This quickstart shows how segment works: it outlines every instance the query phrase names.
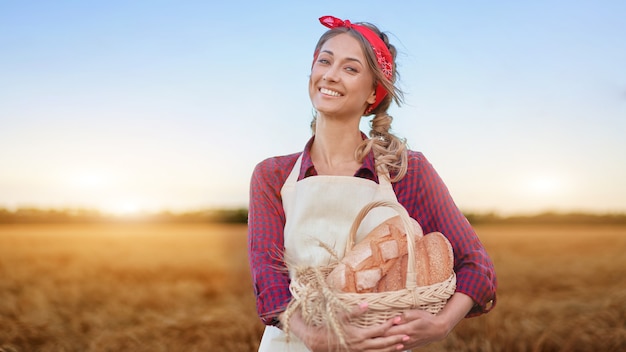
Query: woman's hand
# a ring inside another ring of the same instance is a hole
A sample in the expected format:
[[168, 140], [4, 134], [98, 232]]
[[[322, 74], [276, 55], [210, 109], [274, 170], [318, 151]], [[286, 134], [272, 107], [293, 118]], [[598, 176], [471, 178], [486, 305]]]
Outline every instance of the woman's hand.
[[[397, 317], [389, 320], [381, 324], [366, 328], [360, 328], [349, 324], [348, 320], [359, 316], [367, 311], [367, 304], [362, 304], [349, 314], [342, 319], [344, 338], [349, 351], [354, 352], [368, 351], [375, 352], [390, 352], [401, 351], [407, 349], [404, 344], [410, 337], [403, 333], [396, 334], [390, 333], [390, 329], [396, 324], [401, 324], [401, 317]], [[314, 352], [323, 352], [341, 350], [341, 346], [338, 338], [324, 326], [320, 327], [314, 327], [306, 325], [299, 312], [291, 317], [290, 323], [291, 331], [302, 340], [309, 349]]]
[[433, 342], [443, 340], [452, 330], [467, 314], [473, 306], [474, 302], [469, 296], [457, 292], [451, 298], [443, 309], [436, 315], [420, 310], [411, 310], [404, 312], [398, 322], [386, 332], [386, 336], [408, 335], [410, 338], [403, 342], [406, 349], [411, 349], [424, 346]]
[[397, 324], [386, 332], [391, 335], [402, 334], [408, 335], [410, 338], [404, 342], [406, 349], [410, 349], [424, 346], [433, 342], [443, 340], [448, 334], [450, 330], [446, 321], [440, 316], [434, 315], [428, 312], [420, 310], [411, 310], [403, 313]]

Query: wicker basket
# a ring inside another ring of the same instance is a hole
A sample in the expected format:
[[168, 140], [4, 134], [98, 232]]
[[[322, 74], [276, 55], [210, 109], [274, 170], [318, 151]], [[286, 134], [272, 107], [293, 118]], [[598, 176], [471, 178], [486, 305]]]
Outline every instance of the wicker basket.
[[[456, 286], [456, 277], [454, 273], [445, 281], [427, 286], [418, 287], [416, 283], [415, 260], [415, 245], [408, 245], [408, 263], [406, 283], [406, 288], [400, 290], [374, 293], [347, 293], [336, 290], [328, 286], [326, 282], [326, 277], [338, 263], [322, 267], [304, 267], [296, 268], [290, 286], [290, 290], [293, 297], [285, 313], [290, 314], [299, 309], [303, 318], [308, 324], [316, 326], [329, 325], [338, 335], [342, 334], [337, 325], [339, 317], [352, 311], [362, 302], [367, 302], [368, 308], [365, 313], [351, 320], [351, 324], [361, 327], [366, 327], [382, 323], [406, 310], [417, 309], [427, 311], [434, 314], [441, 310], [455, 290]], [[390, 207], [398, 212], [404, 225], [408, 243], [415, 243], [414, 227], [405, 208], [397, 202], [377, 201], [366, 205], [356, 217], [352, 226], [346, 248], [347, 253], [354, 244], [358, 227], [369, 211], [377, 207]]]

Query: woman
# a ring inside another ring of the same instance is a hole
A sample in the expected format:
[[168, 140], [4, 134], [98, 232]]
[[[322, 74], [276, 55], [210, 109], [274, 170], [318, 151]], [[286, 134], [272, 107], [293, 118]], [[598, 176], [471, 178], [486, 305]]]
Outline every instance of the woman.
[[[363, 23], [355, 24], [326, 15], [319, 21], [329, 29], [320, 39], [315, 49], [309, 84], [310, 99], [317, 113], [312, 125], [314, 134], [301, 153], [269, 158], [258, 164], [252, 175], [249, 214], [249, 256], [259, 317], [267, 325], [259, 351], [326, 351], [337, 347], [337, 340], [323, 327], [307, 326], [300, 315], [293, 315], [289, 322], [292, 334], [288, 344], [281, 328], [281, 315], [291, 298], [289, 273], [285, 262], [315, 266], [329, 264], [329, 252], [318, 245], [319, 241], [332, 245], [339, 256], [343, 253], [350, 226], [361, 208], [372, 200], [396, 199], [422, 227], [425, 233], [438, 231], [446, 235], [454, 250], [454, 267], [457, 277], [457, 289], [442, 311], [436, 315], [418, 310], [411, 310], [382, 324], [368, 328], [346, 327], [346, 342], [351, 351], [395, 351], [415, 348], [444, 338], [462, 318], [479, 315], [490, 310], [495, 302], [496, 279], [493, 265], [471, 226], [452, 200], [445, 185], [431, 165], [421, 153], [407, 150], [405, 143], [390, 132], [392, 118], [386, 113], [392, 101], [400, 102], [401, 94], [394, 84], [396, 77], [395, 48], [374, 25]], [[374, 114], [369, 138], [359, 131], [360, 118]], [[373, 216], [369, 229], [393, 215], [382, 211]], [[350, 314], [356, 316], [366, 311], [368, 307], [364, 303]], [[369, 232], [367, 227], [359, 231], [357, 238]]]

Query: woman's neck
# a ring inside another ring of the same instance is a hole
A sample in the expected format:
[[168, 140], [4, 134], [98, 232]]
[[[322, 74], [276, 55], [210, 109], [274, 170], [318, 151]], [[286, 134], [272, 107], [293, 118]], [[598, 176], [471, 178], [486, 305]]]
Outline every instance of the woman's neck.
[[311, 158], [319, 175], [339, 175], [352, 176], [357, 171], [361, 164], [355, 158], [355, 150], [362, 141], [362, 137], [359, 127], [358, 121], [341, 121], [329, 119], [319, 118], [316, 123], [315, 137], [311, 151]]

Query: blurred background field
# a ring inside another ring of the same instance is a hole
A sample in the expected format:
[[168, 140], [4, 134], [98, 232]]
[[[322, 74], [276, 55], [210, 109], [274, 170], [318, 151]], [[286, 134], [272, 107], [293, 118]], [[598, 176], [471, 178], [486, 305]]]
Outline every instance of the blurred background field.
[[245, 247], [246, 228], [242, 225], [230, 225], [68, 224], [62, 225], [0, 225], [0, 351], [214, 351], [218, 345], [224, 351], [253, 351], [260, 337], [260, 324], [256, 318]]
[[[263, 328], [256, 315], [246, 254], [246, 226], [241, 224], [180, 223], [176, 224], [130, 223], [82, 224], [7, 224], [0, 226], [0, 351], [256, 351]], [[488, 315], [464, 320], [445, 341], [426, 347], [425, 351], [621, 351], [626, 350], [626, 225], [478, 224], [477, 231], [494, 260], [499, 280], [497, 307]]]

